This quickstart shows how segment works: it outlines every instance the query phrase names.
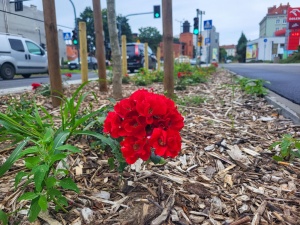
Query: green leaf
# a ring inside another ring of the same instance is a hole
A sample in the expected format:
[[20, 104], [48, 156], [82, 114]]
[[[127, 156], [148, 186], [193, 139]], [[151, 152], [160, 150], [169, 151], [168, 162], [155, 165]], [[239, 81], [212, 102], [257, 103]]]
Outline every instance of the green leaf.
[[74, 181], [70, 178], [65, 178], [63, 179], [59, 182], [60, 186], [64, 188], [65, 189], [67, 189], [75, 191], [77, 193], [79, 193], [79, 189]]
[[276, 161], [283, 161], [283, 158], [279, 156], [275, 155], [274, 154], [273, 159]]
[[8, 217], [6, 213], [0, 209], [0, 221], [2, 221], [3, 225], [7, 225], [8, 223]]
[[41, 210], [41, 208], [38, 202], [39, 202], [39, 198], [36, 198], [32, 200], [31, 205], [29, 211], [29, 220], [30, 222], [34, 222], [37, 218]]
[[19, 183], [23, 177], [28, 175], [28, 173], [21, 171], [22, 172], [18, 172], [15, 178], [15, 187], [16, 189]]
[[295, 142], [295, 147], [300, 150], [300, 142], [298, 141]]
[[57, 181], [58, 180], [54, 177], [48, 177], [47, 179], [46, 177], [45, 184], [46, 182], [46, 187], [49, 189], [55, 186], [55, 185]]
[[45, 177], [49, 170], [49, 166], [44, 164], [45, 165], [42, 165], [35, 167], [33, 171], [34, 173], [34, 178], [35, 188], [39, 193], [42, 189], [42, 183], [45, 178]]
[[46, 128], [46, 133], [45, 131], [43, 141], [46, 143], [50, 143], [52, 141], [54, 133], [52, 129], [50, 128]]
[[56, 134], [56, 136], [54, 140], [54, 144], [53, 149], [56, 149], [61, 146], [64, 145], [64, 144], [66, 140], [70, 134], [70, 131], [61, 131], [60, 133]]
[[33, 156], [35, 157], [31, 157], [25, 158], [24, 162], [25, 160], [25, 166], [30, 169], [34, 168], [35, 166], [39, 164], [42, 160], [40, 156]]
[[18, 201], [25, 200], [32, 200], [38, 197], [38, 195], [36, 193], [32, 192], [26, 192], [18, 198]]
[[47, 192], [50, 197], [51, 195], [51, 197], [53, 200], [56, 196], [56, 198], [62, 196], [62, 193], [58, 190], [54, 188], [50, 188]]
[[115, 168], [114, 161], [114, 157], [113, 159], [112, 157], [108, 159], [108, 163], [111, 171], [112, 170]]
[[159, 164], [161, 161], [161, 157], [157, 155], [155, 155], [152, 151], [150, 158], [151, 161], [155, 164]]
[[5, 162], [0, 168], [0, 177], [7, 171], [10, 169], [14, 162], [18, 159], [19, 155], [29, 140], [29, 138], [27, 138], [21, 142], [14, 150], [9, 157]]
[[48, 204], [47, 199], [45, 195], [41, 195], [38, 201], [38, 203], [40, 207], [42, 210], [42, 211], [46, 211], [48, 207]]
[[50, 161], [51, 159], [50, 164], [51, 165], [53, 165], [54, 162], [61, 160], [66, 158], [68, 156], [65, 154], [58, 154], [51, 156]]
[[56, 148], [55, 150], [58, 150], [62, 151], [67, 150], [73, 153], [79, 153], [82, 151], [77, 147], [73, 146], [69, 144], [65, 144], [67, 145], [63, 145]]
[[21, 152], [18, 158], [20, 158], [24, 156], [29, 154], [33, 154], [39, 152], [39, 147], [37, 146], [34, 146], [30, 147], [26, 149]]

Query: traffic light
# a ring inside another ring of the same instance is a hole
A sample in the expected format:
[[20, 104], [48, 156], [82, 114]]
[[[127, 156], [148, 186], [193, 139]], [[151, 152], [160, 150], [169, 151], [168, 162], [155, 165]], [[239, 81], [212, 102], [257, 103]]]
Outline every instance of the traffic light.
[[73, 45], [78, 45], [78, 37], [77, 30], [75, 29], [73, 30], [72, 31], [72, 41]]
[[194, 19], [194, 25], [193, 34], [198, 35], [199, 33], [199, 19], [200, 18], [196, 17]]
[[160, 18], [161, 16], [160, 9], [160, 5], [155, 5], [154, 8], [154, 18]]
[[198, 36], [198, 42], [201, 47], [202, 45], [203, 38], [201, 34]]

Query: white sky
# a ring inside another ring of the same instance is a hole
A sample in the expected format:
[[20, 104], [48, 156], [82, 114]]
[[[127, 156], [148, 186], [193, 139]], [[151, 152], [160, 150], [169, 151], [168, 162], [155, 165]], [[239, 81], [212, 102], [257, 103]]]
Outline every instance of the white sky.
[[[193, 19], [196, 15], [196, 8], [205, 12], [201, 20], [212, 20], [215, 27], [220, 36], [220, 45], [237, 44], [242, 32], [246, 35], [247, 39], [252, 40], [257, 39], [259, 35], [259, 23], [267, 13], [267, 8], [276, 5], [277, 7], [281, 4], [286, 5], [289, 1], [290, 7], [300, 7], [300, 0], [288, 0], [285, 2], [278, 0], [253, 0], [249, 1], [243, 0], [173, 0], [173, 35], [177, 37], [180, 32], [180, 22], [188, 20], [193, 27]], [[163, 0], [115, 0], [116, 4], [116, 13], [124, 16], [135, 13], [153, 12], [153, 5], [161, 5]], [[74, 14], [72, 5], [69, 0], [55, 0], [57, 21], [57, 24], [73, 28], [74, 26]], [[162, 18], [158, 19], [154, 19], [152, 14], [145, 14], [147, 15], [130, 16], [128, 21], [133, 33], [138, 33], [138, 29], [142, 27], [156, 27], [162, 34]], [[77, 17], [81, 14], [88, 5], [92, 8], [92, 0], [72, 0], [75, 6]], [[26, 5], [36, 5], [40, 11], [43, 9], [42, 4], [42, 0], [31, 0], [23, 2]], [[101, 7], [106, 9], [106, 0], [101, 0]], [[70, 29], [58, 27], [66, 32], [70, 32]]]

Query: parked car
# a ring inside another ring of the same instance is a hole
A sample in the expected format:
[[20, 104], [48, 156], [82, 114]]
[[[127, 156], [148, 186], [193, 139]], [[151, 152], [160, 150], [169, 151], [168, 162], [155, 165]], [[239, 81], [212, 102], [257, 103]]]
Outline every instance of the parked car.
[[233, 61], [229, 59], [228, 60], [227, 58], [226, 63], [231, 63]]
[[48, 63], [47, 54], [45, 50], [32, 40], [25, 38], [21, 36], [8, 34], [0, 34], [0, 76], [5, 80], [9, 80], [14, 78], [15, 74], [21, 74], [25, 78], [30, 78], [31, 74], [44, 73], [48, 73]]
[[[94, 70], [98, 69], [97, 60], [96, 58], [92, 56], [88, 56], [87, 61], [88, 65], [88, 69], [90, 69]], [[79, 64], [78, 59], [77, 57], [75, 60], [68, 62], [68, 68], [71, 70], [76, 69], [80, 69], [81, 67], [81, 61]], [[110, 66], [110, 61], [108, 60], [106, 60], [106, 66]]]
[[[127, 46], [127, 66], [128, 70], [132, 73], [136, 70], [144, 67], [144, 51], [145, 53], [144, 43], [127, 43], [126, 48]], [[157, 60], [155, 55], [152, 51], [152, 49], [148, 46], [147, 51], [148, 49], [148, 61], [149, 69], [156, 69], [157, 64]]]

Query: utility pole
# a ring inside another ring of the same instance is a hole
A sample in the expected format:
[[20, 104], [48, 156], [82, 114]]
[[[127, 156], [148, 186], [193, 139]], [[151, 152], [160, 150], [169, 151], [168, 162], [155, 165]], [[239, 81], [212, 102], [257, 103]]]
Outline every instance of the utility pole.
[[100, 0], [93, 0], [93, 7], [94, 23], [94, 27], [96, 39], [95, 45], [96, 43], [96, 56], [98, 64], [98, 74], [99, 80], [100, 92], [107, 92], [108, 90], [107, 86], [106, 71], [106, 62], [104, 45], [103, 28], [101, 5]]
[[46, 35], [46, 41], [48, 62], [48, 66], [50, 81], [51, 94], [52, 98], [52, 103], [53, 107], [58, 107], [61, 103], [61, 98], [63, 94], [62, 80], [60, 72], [59, 55], [58, 36], [56, 19], [55, 0], [43, 0], [44, 23]]
[[[199, 37], [198, 35], [197, 40], [199, 48], [197, 52], [198, 52], [199, 60], [199, 65], [201, 68], [201, 64], [202, 48], [202, 44], [203, 40], [201, 39], [203, 39], [202, 32], [202, 15], [205, 15], [205, 11], [200, 11], [202, 10], [197, 9], [197, 18], [200, 14], [199, 26], [200, 30], [199, 28]], [[201, 40], [199, 43], [200, 38]]]
[[173, 28], [172, 21], [172, 0], [162, 0], [162, 9], [163, 31], [163, 41], [164, 63], [164, 90], [166, 93], [167, 97], [171, 98], [174, 97], [174, 68], [173, 47], [173, 31], [172, 26]]

